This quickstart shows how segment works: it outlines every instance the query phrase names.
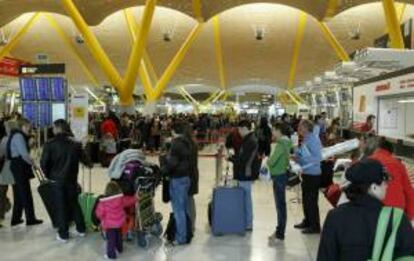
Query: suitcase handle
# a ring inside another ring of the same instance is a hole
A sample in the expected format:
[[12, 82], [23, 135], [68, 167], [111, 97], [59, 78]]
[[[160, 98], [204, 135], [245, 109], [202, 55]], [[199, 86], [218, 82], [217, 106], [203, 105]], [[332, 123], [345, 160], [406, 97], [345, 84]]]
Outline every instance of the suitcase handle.
[[[92, 191], [92, 169], [90, 168], [88, 168], [89, 172], [89, 179], [88, 190], [87, 192], [91, 193]], [[82, 167], [82, 189], [84, 192], [85, 184], [85, 169], [83, 165]]]

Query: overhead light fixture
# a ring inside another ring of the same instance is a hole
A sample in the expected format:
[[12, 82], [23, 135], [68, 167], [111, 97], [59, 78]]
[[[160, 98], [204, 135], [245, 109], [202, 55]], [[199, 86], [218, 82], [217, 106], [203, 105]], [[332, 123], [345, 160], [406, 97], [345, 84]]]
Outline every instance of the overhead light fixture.
[[411, 99], [399, 100], [398, 103], [403, 103], [401, 104], [410, 103], [414, 103], [414, 98]]

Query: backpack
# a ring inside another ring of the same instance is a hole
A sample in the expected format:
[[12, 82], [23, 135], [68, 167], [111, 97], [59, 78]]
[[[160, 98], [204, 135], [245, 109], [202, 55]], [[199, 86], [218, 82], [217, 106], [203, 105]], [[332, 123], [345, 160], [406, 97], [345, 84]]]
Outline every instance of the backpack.
[[[168, 242], [173, 242], [175, 241], [176, 229], [176, 224], [174, 216], [174, 213], [170, 213], [170, 217], [168, 222], [167, 227], [165, 231], [164, 236]], [[190, 244], [192, 240], [193, 236], [192, 224], [190, 218], [187, 213], [186, 217], [187, 235], [187, 237], [186, 244]]]

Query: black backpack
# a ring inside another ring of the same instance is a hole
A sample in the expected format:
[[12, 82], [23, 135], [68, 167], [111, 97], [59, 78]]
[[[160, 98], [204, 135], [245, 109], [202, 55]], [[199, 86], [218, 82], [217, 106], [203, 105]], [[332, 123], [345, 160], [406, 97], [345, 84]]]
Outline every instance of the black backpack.
[[[174, 216], [174, 213], [170, 213], [170, 217], [168, 222], [167, 227], [165, 231], [164, 236], [168, 242], [174, 242], [176, 233], [176, 224]], [[187, 217], [186, 221], [187, 229], [187, 239], [186, 244], [190, 244], [192, 240], [193, 236], [192, 224], [190, 218], [187, 213], [186, 217]]]

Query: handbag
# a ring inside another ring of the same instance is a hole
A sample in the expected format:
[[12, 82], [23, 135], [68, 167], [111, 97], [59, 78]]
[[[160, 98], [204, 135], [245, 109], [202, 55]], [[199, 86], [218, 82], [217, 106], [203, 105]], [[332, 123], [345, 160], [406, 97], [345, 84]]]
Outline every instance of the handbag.
[[287, 186], [289, 187], [293, 187], [299, 185], [301, 182], [301, 180], [298, 174], [295, 173], [290, 170], [288, 170], [287, 173]]
[[[402, 218], [404, 214], [403, 210], [396, 208], [387, 207], [383, 207], [380, 214], [376, 230], [374, 245], [371, 259], [368, 261], [387, 261], [394, 260], [393, 257], [396, 239], [397, 234]], [[385, 242], [385, 239], [389, 222], [390, 222], [391, 213], [393, 213], [392, 224], [392, 231], [387, 241]], [[413, 257], [402, 257], [395, 260], [413, 260]], [[386, 243], [385, 246], [384, 248], [384, 243]]]
[[327, 188], [324, 193], [325, 198], [327, 199], [330, 204], [334, 207], [336, 207], [341, 196], [342, 192], [340, 187], [339, 184], [336, 184], [334, 183], [327, 187]]

